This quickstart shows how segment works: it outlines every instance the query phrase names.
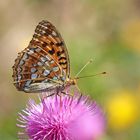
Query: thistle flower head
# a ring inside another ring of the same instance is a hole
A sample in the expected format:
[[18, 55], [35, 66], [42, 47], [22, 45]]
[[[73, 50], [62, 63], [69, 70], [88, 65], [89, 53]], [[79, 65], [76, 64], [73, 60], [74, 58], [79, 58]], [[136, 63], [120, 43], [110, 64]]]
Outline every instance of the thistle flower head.
[[45, 98], [37, 104], [34, 100], [29, 100], [29, 103], [26, 109], [21, 112], [23, 113], [19, 113], [19, 120], [18, 118], [19, 123], [18, 126], [22, 128], [24, 131], [18, 135], [21, 137], [23, 135], [21, 134], [28, 136], [28, 139], [33, 140], [93, 140], [100, 136], [104, 131], [105, 125], [105, 121], [104, 116], [101, 110], [97, 104], [93, 101], [89, 100], [86, 96], [81, 96], [77, 94], [78, 95], [70, 96], [57, 96], [59, 95], [48, 97], [50, 98]]

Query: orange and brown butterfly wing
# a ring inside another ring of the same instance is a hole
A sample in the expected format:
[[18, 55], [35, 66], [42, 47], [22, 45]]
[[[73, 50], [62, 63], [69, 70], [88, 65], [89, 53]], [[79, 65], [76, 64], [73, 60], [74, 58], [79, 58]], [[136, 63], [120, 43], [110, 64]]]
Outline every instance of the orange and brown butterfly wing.
[[16, 86], [18, 90], [20, 90], [28, 92], [36, 92], [40, 91], [53, 89], [55, 88], [64, 82], [67, 77], [69, 77], [69, 59], [66, 47], [65, 46], [64, 42], [61, 36], [56, 29], [50, 22], [46, 21], [41, 21], [37, 26], [35, 30], [35, 32], [31, 41], [28, 47], [20, 53], [15, 61], [15, 63], [13, 67], [13, 75], [15, 86]]
[[42, 45], [41, 45], [43, 49], [49, 53], [51, 56], [52, 54], [53, 59], [58, 63], [65, 72], [69, 78], [70, 71], [69, 60], [69, 58], [66, 46], [65, 47], [65, 43], [60, 34], [57, 30], [50, 22], [46, 21], [41, 21], [43, 22], [40, 22], [36, 28], [35, 33], [31, 42], [35, 42], [34, 43], [39, 41]]

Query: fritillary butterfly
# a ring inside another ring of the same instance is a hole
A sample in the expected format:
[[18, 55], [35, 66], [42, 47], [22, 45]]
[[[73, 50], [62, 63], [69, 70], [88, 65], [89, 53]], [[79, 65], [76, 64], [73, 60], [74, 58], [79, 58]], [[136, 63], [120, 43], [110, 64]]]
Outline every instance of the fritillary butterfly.
[[55, 90], [58, 92], [63, 91], [67, 86], [74, 85], [75, 83], [75, 79], [71, 79], [70, 76], [70, 65], [68, 53], [64, 41], [61, 36], [60, 34], [55, 27], [50, 22], [43, 20], [37, 26], [35, 30], [35, 32], [32, 39], [29, 44], [28, 47], [18, 54], [18, 56], [13, 67], [13, 74], [14, 84], [18, 90], [26, 92], [35, 92], [50, 91]]

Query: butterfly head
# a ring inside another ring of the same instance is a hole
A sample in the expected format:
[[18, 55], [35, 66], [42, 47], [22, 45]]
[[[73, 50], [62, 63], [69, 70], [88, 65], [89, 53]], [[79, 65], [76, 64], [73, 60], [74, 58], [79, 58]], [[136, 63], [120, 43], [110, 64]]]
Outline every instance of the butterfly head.
[[67, 78], [66, 85], [68, 86], [72, 85], [76, 85], [77, 83], [77, 79], [73, 79], [69, 78], [68, 80]]

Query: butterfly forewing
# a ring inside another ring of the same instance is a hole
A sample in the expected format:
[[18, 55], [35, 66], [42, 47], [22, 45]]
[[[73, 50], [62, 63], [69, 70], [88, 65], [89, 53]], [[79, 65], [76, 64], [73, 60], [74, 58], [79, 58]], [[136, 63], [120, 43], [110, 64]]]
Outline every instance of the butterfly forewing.
[[65, 81], [66, 78], [69, 77], [69, 59], [66, 47], [65, 46], [64, 42], [61, 36], [54, 26], [49, 22], [47, 21], [41, 21], [37, 26], [35, 30], [35, 32], [31, 41], [30, 42], [28, 47], [20, 53], [15, 61], [15, 65], [13, 67], [13, 75], [15, 86], [16, 86], [18, 90], [22, 90], [28, 92], [36, 92], [44, 90], [49, 90], [54, 89]]
[[39, 42], [43, 45], [41, 45], [43, 49], [47, 51], [51, 56], [52, 54], [53, 59], [59, 64], [68, 76], [69, 78], [69, 59], [66, 47], [65, 48], [65, 44], [60, 34], [56, 29], [51, 23], [46, 21], [41, 21], [43, 22], [40, 22], [36, 28], [35, 33], [31, 42]]

